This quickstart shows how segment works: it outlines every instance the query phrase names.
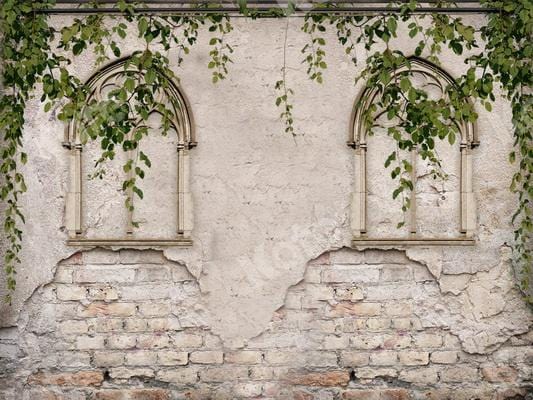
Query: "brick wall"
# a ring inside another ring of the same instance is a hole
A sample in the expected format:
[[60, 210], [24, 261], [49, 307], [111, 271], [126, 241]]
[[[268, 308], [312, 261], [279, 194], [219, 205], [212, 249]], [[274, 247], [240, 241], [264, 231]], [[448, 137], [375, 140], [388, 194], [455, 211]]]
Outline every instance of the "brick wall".
[[27, 303], [18, 328], [0, 329], [0, 399], [61, 400], [266, 399], [322, 400], [404, 400], [408, 399], [491, 400], [531, 399], [533, 352], [531, 333], [513, 337], [490, 354], [468, 354], [448, 325], [428, 320], [421, 311], [431, 307], [438, 316], [439, 285], [425, 267], [406, 258], [404, 253], [395, 251], [337, 252], [327, 253], [308, 265], [304, 279], [287, 293], [285, 301], [261, 335], [249, 340], [240, 348], [227, 348], [205, 323], [207, 310], [202, 306], [202, 296], [197, 282], [184, 266], [168, 261], [157, 251], [112, 251], [98, 250], [77, 254], [58, 265], [54, 281], [37, 291]]

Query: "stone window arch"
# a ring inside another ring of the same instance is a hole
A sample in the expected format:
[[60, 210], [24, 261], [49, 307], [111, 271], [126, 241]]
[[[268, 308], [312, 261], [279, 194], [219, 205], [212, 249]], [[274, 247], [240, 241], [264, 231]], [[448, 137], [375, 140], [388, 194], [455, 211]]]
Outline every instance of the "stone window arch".
[[[379, 92], [378, 88], [365, 88], [355, 103], [351, 124], [348, 145], [354, 149], [354, 162], [355, 174], [354, 191], [352, 196], [351, 227], [354, 246], [429, 245], [471, 245], [475, 243], [473, 237], [476, 222], [473, 187], [472, 149], [480, 144], [474, 126], [471, 122], [457, 122], [460, 138], [457, 144], [457, 160], [456, 165], [445, 165], [447, 160], [443, 160], [444, 166], [454, 169], [457, 183], [457, 194], [456, 198], [457, 218], [449, 219], [451, 224], [456, 223], [457, 229], [453, 232], [423, 234], [424, 228], [420, 223], [417, 213], [417, 187], [418, 179], [416, 167], [418, 160], [416, 149], [410, 152], [413, 168], [411, 179], [415, 186], [411, 201], [411, 206], [407, 212], [406, 225], [403, 232], [390, 235], [373, 228], [369, 216], [384, 212], [384, 205], [369, 204], [369, 198], [374, 194], [369, 190], [377, 176], [369, 176], [369, 160], [376, 161], [373, 147], [371, 143], [377, 135], [370, 136], [365, 117], [367, 110], [378, 100]], [[411, 79], [415, 77], [421, 85], [434, 91], [443, 98], [447, 85], [457, 85], [452, 76], [439, 67], [421, 58], [411, 57], [409, 61], [410, 66], [404, 65], [396, 70], [394, 76], [408, 72]], [[391, 198], [391, 179], [388, 175], [389, 185], [385, 193]], [[383, 173], [383, 164], [386, 160], [380, 157], [379, 162]], [[439, 208], [432, 210], [434, 216], [438, 216]], [[401, 205], [396, 205], [400, 213]], [[388, 232], [394, 231], [395, 225]]]
[[[123, 181], [127, 176], [118, 163], [110, 168], [110, 176], [98, 182], [88, 178], [91, 163], [91, 148], [95, 142], [84, 143], [80, 133], [79, 121], [74, 120], [66, 127], [63, 145], [69, 152], [70, 173], [66, 207], [66, 225], [68, 232], [68, 244], [78, 246], [121, 246], [132, 247], [155, 246], [186, 246], [192, 244], [191, 233], [193, 225], [192, 210], [192, 200], [189, 185], [189, 151], [197, 144], [194, 133], [192, 116], [187, 100], [178, 86], [169, 79], [169, 86], [161, 89], [157, 95], [172, 111], [171, 127], [167, 135], [150, 135], [141, 141], [141, 146], [146, 145], [146, 152], [153, 151], [158, 161], [146, 170], [146, 176], [141, 183], [146, 185], [145, 200], [137, 201], [133, 211], [128, 211], [123, 202], [125, 194], [116, 188], [112, 190], [104, 186]], [[102, 69], [87, 82], [90, 92], [86, 102], [107, 100], [107, 92], [123, 84], [126, 77], [140, 72], [128, 69], [127, 59], [122, 59]], [[160, 114], [154, 109], [147, 124], [157, 125]], [[103, 212], [95, 222], [92, 207]], [[133, 222], [140, 216], [135, 213], [141, 214], [141, 225]], [[95, 189], [99, 184], [103, 185], [97, 193]], [[98, 154], [99, 150], [93, 149], [94, 154]]]

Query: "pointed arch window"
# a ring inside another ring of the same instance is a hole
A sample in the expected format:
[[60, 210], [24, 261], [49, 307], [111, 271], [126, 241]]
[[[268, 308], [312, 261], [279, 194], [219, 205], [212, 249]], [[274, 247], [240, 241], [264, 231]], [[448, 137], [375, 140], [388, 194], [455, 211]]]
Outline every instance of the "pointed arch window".
[[[392, 200], [391, 178], [384, 172], [383, 167], [388, 151], [395, 143], [385, 132], [371, 136], [365, 118], [367, 111], [379, 101], [380, 91], [376, 88], [366, 88], [355, 103], [348, 143], [354, 150], [355, 181], [352, 201], [351, 226], [354, 246], [427, 245], [473, 245], [476, 220], [473, 187], [472, 149], [479, 145], [477, 134], [471, 122], [456, 122], [461, 140], [453, 146], [443, 142], [442, 164], [450, 179], [441, 184], [431, 180], [426, 167], [418, 157], [417, 149], [413, 149], [410, 155], [412, 167], [410, 179], [413, 183], [414, 189], [410, 199], [411, 203], [406, 216], [401, 216], [401, 204]], [[400, 74], [408, 73], [409, 77], [419, 88], [423, 88], [435, 99], [445, 99], [447, 85], [457, 86], [453, 78], [439, 67], [423, 59], [411, 57], [408, 65], [398, 68], [392, 78]], [[405, 224], [400, 230], [396, 227], [399, 218], [404, 218]], [[376, 119], [380, 118], [379, 110], [374, 114]]]
[[[172, 111], [171, 126], [166, 135], [151, 134], [141, 141], [142, 151], [155, 161], [146, 171], [146, 175], [140, 184], [144, 193], [144, 200], [136, 202], [134, 209], [130, 211], [124, 204], [126, 193], [121, 189], [122, 183], [132, 172], [123, 171], [123, 163], [127, 154], [116, 154], [116, 160], [109, 162], [105, 169], [105, 179], [90, 179], [94, 163], [101, 151], [95, 142], [85, 142], [81, 136], [80, 122], [75, 120], [66, 127], [63, 145], [70, 152], [70, 175], [66, 207], [66, 224], [68, 232], [68, 244], [79, 246], [186, 246], [191, 244], [192, 218], [192, 200], [189, 185], [189, 152], [196, 144], [191, 113], [186, 99], [176, 84], [169, 80], [170, 84], [157, 93], [158, 101]], [[109, 65], [92, 77], [88, 83], [90, 92], [86, 103], [107, 100], [109, 91], [122, 86], [128, 76], [140, 73], [129, 69], [126, 58]], [[161, 116], [155, 108], [147, 121], [139, 123], [151, 131], [162, 129]]]

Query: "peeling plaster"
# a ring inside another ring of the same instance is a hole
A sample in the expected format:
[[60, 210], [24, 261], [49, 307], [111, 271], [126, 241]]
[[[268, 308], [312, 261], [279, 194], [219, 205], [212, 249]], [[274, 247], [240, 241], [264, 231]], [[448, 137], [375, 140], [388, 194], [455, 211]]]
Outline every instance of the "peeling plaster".
[[[235, 63], [227, 80], [216, 86], [211, 85], [206, 64], [207, 46], [204, 39], [192, 52], [179, 72], [183, 90], [189, 99], [196, 124], [199, 146], [191, 152], [195, 224], [192, 248], [170, 248], [163, 250], [166, 259], [183, 264], [198, 282], [208, 324], [228, 347], [238, 347], [262, 333], [278, 309], [283, 306], [290, 288], [302, 281], [308, 262], [328, 252], [350, 246], [349, 213], [353, 179], [352, 152], [345, 145], [352, 107], [359, 90], [352, 85], [353, 74], [340, 47], [328, 48], [329, 68], [325, 75], [327, 84], [318, 88], [306, 80], [298, 49], [306, 40], [293, 21], [291, 25], [291, 41], [289, 63], [291, 84], [297, 88], [295, 103], [299, 132], [306, 134], [295, 140], [281, 134], [282, 129], [273, 100], [275, 96], [273, 84], [278, 78], [284, 22], [276, 21], [253, 22], [238, 20], [234, 34], [228, 36], [235, 48]], [[513, 238], [509, 222], [516, 199], [506, 189], [514, 168], [507, 164], [507, 153], [512, 147], [509, 105], [499, 99], [492, 115], [480, 110], [479, 130], [482, 143], [474, 154], [474, 188], [477, 198], [478, 220], [477, 245], [471, 248], [407, 248], [404, 253], [411, 261], [422, 264], [440, 284], [440, 294], [430, 301], [432, 293], [420, 295], [421, 304], [416, 313], [430, 325], [448, 326], [470, 353], [484, 352], [527, 330], [528, 313], [515, 290], [489, 285], [503, 275], [484, 275], [496, 270], [507, 271], [506, 254], [500, 255], [500, 249]], [[64, 197], [68, 176], [67, 155], [60, 145], [64, 127], [55, 117], [47, 114], [34, 102], [29, 105], [26, 145], [31, 160], [25, 168], [29, 190], [22, 200], [27, 220], [17, 292], [13, 306], [0, 305], [2, 326], [14, 326], [31, 295], [53, 280], [56, 265], [81, 249], [66, 247], [64, 227]], [[72, 67], [85, 79], [93, 74], [91, 56], [85, 55], [73, 61]], [[444, 53], [443, 66], [455, 76], [465, 68], [454, 56]], [[120, 44], [125, 54], [137, 48], [134, 41]], [[495, 301], [487, 308], [477, 296], [488, 296]], [[330, 32], [327, 43], [337, 40]], [[407, 52], [410, 44], [398, 43]], [[54, 18], [57, 25], [65, 20]]]

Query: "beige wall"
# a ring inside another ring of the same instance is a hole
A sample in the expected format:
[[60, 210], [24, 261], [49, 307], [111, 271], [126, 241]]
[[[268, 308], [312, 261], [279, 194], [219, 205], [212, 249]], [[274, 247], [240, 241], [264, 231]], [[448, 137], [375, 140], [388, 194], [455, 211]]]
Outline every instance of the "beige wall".
[[[26, 168], [29, 191], [23, 200], [26, 219], [23, 259], [18, 275], [18, 287], [13, 307], [1, 305], [2, 324], [7, 328], [0, 331], [0, 344], [10, 380], [0, 396], [18, 399], [16, 385], [29, 378], [36, 392], [26, 391], [30, 399], [44, 398], [42, 386], [53, 385], [51, 391], [72, 393], [68, 399], [86, 398], [96, 386], [123, 388], [145, 380], [147, 386], [190, 385], [201, 399], [230, 385], [228, 396], [281, 398], [281, 394], [268, 394], [269, 384], [286, 389], [303, 385], [321, 399], [336, 398], [349, 386], [354, 389], [343, 398], [356, 400], [360, 389], [390, 386], [395, 390], [411, 382], [420, 394], [429, 384], [444, 392], [460, 386], [459, 380], [488, 399], [498, 390], [521, 390], [527, 381], [531, 354], [531, 316], [514, 287], [510, 264], [511, 218], [516, 199], [507, 191], [513, 170], [506, 160], [512, 144], [509, 104], [498, 100], [491, 115], [481, 109], [477, 127], [482, 145], [473, 152], [474, 186], [477, 214], [476, 245], [472, 247], [413, 247], [363, 252], [340, 249], [351, 246], [350, 203], [354, 178], [353, 150], [346, 146], [352, 109], [361, 86], [353, 86], [354, 69], [332, 34], [328, 34], [328, 68], [323, 86], [307, 80], [299, 51], [306, 40], [294, 18], [289, 33], [289, 84], [295, 91], [296, 140], [284, 134], [274, 102], [274, 84], [280, 76], [284, 22], [268, 20], [252, 21], [237, 19], [234, 32], [227, 37], [235, 49], [229, 79], [212, 86], [207, 65], [207, 33], [177, 72], [193, 113], [199, 146], [191, 151], [191, 189], [194, 202], [193, 246], [138, 254], [138, 260], [123, 262], [121, 250], [84, 252], [66, 245], [64, 207], [68, 181], [68, 152], [61, 147], [63, 127], [52, 112], [46, 115], [35, 100], [28, 110], [25, 146], [31, 159]], [[138, 320], [162, 318], [166, 321], [185, 318], [193, 311], [193, 326], [146, 326], [142, 332], [126, 328]], [[249, 364], [272, 369], [274, 375], [255, 379], [247, 361], [227, 361], [244, 349], [251, 351]], [[461, 59], [445, 54], [441, 66], [455, 77], [466, 68]], [[94, 73], [90, 56], [74, 60], [72, 66], [85, 80]], [[308, 364], [312, 371], [301, 371], [302, 359], [288, 353], [319, 353], [320, 365]], [[67, 386], [83, 386], [78, 390], [57, 389], [57, 373], [69, 374]], [[195, 345], [183, 344], [175, 337], [188, 337], [187, 328], [200, 338]], [[133, 347], [121, 348], [109, 343], [124, 335]], [[166, 351], [177, 352], [169, 365], [160, 362]], [[115, 354], [118, 361], [99, 361], [98, 353]], [[137, 48], [132, 40], [122, 45], [124, 55]], [[307, 277], [319, 264], [321, 273], [315, 282]], [[137, 365], [127, 357], [141, 357], [145, 350], [148, 358]], [[186, 275], [185, 283], [169, 277], [177, 271]], [[224, 382], [207, 377], [220, 369]], [[357, 345], [369, 336], [379, 345]], [[413, 49], [411, 43], [397, 43], [406, 53]], [[372, 174], [368, 179], [384, 183], [383, 177]], [[148, 397], [108, 397], [105, 392], [96, 398], [152, 398]], [[95, 281], [82, 276], [103, 272]], [[174, 366], [184, 364], [178, 369], [191, 378], [181, 378]], [[142, 307], [158, 312], [144, 315]], [[137, 298], [154, 293], [159, 298]], [[119, 319], [118, 332], [110, 327]], [[47, 343], [61, 347], [53, 352]], [[394, 261], [382, 261], [392, 253]], [[59, 26], [65, 17], [55, 17]], [[330, 280], [337, 272], [342, 278]], [[323, 261], [307, 264], [318, 257]]]

